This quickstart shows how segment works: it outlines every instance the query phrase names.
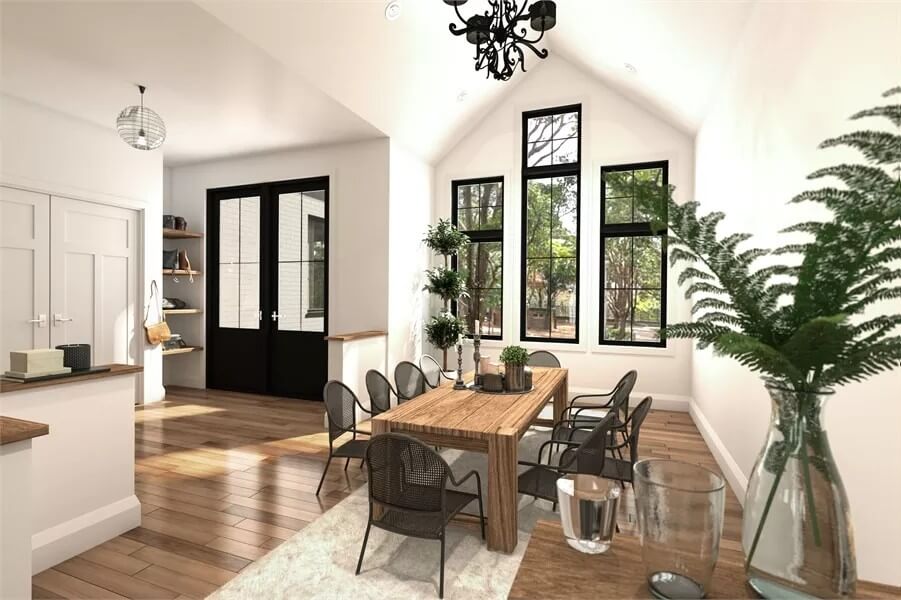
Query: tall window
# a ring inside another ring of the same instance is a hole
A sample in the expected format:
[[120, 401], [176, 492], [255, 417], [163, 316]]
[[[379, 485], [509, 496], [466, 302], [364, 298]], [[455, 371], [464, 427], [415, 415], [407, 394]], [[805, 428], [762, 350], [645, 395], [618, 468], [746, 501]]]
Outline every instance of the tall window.
[[668, 161], [601, 167], [601, 240], [602, 322], [600, 344], [640, 346], [666, 346], [659, 333], [665, 325], [666, 305], [666, 232], [652, 232], [650, 206], [664, 202], [668, 183]]
[[483, 323], [482, 336], [489, 339], [501, 339], [503, 316], [503, 177], [452, 181], [452, 221], [458, 229], [468, 235], [472, 243], [454, 259], [454, 267], [465, 276], [466, 286], [469, 296], [455, 303], [454, 311], [467, 323], [468, 331], [474, 331], [476, 319]]
[[579, 288], [579, 215], [581, 104], [523, 113], [522, 163], [523, 167], [523, 216], [522, 223], [523, 253], [521, 299], [521, 336], [523, 340], [578, 342]]

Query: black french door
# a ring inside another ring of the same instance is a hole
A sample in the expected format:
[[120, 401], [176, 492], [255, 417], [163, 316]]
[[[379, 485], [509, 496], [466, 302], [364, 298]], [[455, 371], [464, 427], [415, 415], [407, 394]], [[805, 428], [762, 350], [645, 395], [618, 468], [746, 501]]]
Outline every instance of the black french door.
[[321, 391], [327, 377], [327, 348], [325, 339], [328, 317], [328, 177], [208, 190], [207, 386], [211, 388], [321, 400]]

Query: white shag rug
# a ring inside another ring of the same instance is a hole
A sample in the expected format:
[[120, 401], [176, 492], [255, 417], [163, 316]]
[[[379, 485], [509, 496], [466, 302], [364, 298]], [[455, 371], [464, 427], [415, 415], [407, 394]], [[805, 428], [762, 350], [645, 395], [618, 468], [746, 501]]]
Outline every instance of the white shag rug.
[[[296, 535], [247, 568], [209, 598], [214, 600], [275, 599], [335, 599], [438, 598], [440, 543], [436, 540], [409, 538], [372, 527], [360, 575], [354, 575], [368, 516], [368, 490], [364, 485]], [[445, 599], [502, 599], [507, 597], [537, 519], [557, 519], [549, 502], [520, 496], [519, 525], [519, 541], [514, 553], [489, 552], [476, 526], [451, 523], [446, 533]], [[484, 454], [445, 449], [442, 453], [458, 478], [474, 468], [480, 472], [483, 483], [483, 494], [487, 495], [487, 462]], [[533, 429], [520, 441], [519, 457], [535, 460], [539, 444], [548, 438], [547, 430]], [[477, 503], [472, 503], [464, 511], [477, 514]]]

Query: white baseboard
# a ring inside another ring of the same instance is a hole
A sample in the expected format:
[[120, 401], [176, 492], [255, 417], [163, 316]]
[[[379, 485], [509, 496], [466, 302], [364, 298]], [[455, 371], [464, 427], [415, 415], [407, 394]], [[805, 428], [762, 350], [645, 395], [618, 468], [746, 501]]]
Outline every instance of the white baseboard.
[[128, 497], [32, 535], [32, 574], [36, 574], [47, 569], [140, 525], [141, 521], [140, 502], [134, 494]]
[[744, 504], [748, 480], [736, 462], [695, 401], [692, 399], [689, 404], [689, 413], [715, 459], [740, 504]]

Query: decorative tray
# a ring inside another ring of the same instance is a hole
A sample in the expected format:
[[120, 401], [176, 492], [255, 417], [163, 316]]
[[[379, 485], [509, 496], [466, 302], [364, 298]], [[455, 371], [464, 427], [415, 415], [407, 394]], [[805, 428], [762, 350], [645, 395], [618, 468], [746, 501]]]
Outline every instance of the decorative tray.
[[74, 377], [90, 374], [110, 371], [112, 367], [106, 366], [97, 366], [86, 369], [74, 370], [68, 373], [58, 374], [49, 374], [45, 376], [40, 376], [31, 378], [24, 380], [18, 378], [10, 377], [3, 375], [2, 378], [8, 381], [27, 384], [34, 382]]
[[483, 389], [480, 387], [474, 387], [473, 383], [466, 384], [466, 388], [483, 394], [498, 395], [519, 395], [528, 393], [533, 390], [533, 385], [527, 388], [522, 391], [490, 391]]

